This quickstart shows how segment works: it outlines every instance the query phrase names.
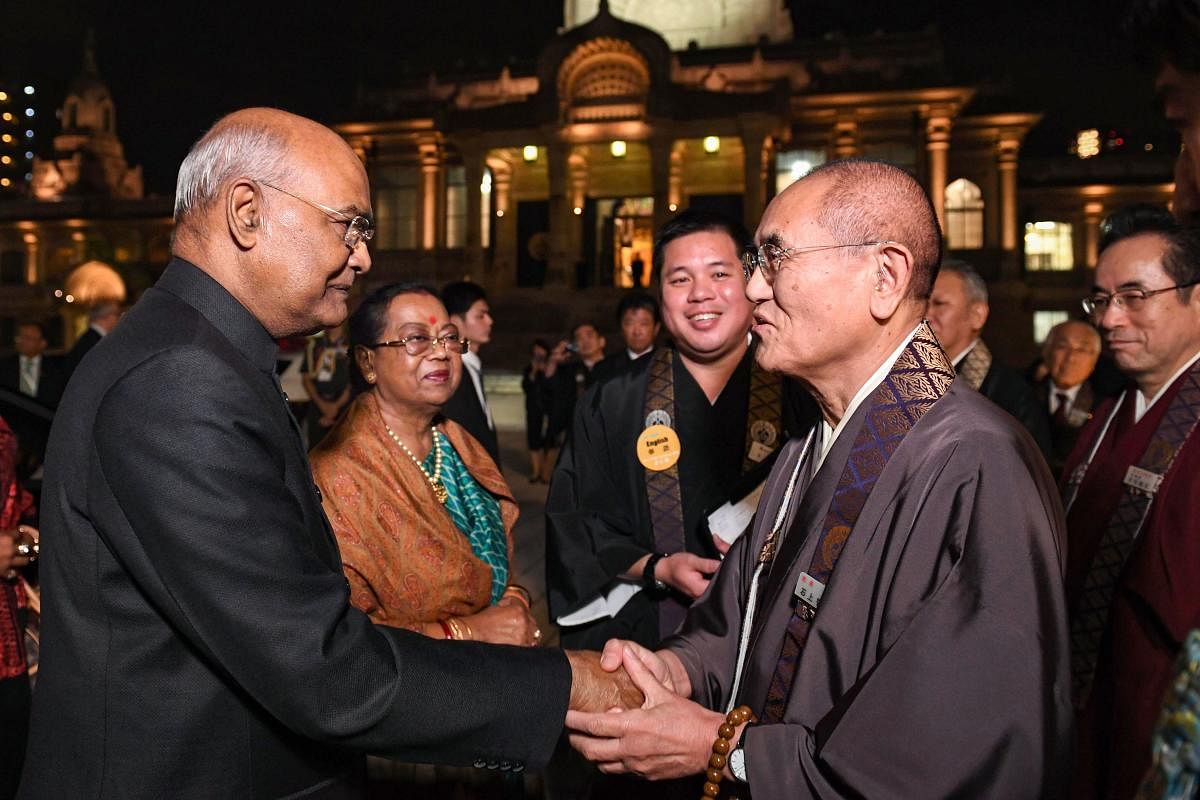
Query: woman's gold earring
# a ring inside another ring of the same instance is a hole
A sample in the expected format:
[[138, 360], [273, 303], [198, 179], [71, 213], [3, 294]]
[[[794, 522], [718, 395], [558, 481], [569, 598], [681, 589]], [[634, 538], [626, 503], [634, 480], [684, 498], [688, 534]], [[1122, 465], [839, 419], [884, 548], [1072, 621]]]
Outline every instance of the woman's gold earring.
[[376, 381], [376, 376], [374, 372], [367, 373], [366, 379], [369, 384], [374, 384]]

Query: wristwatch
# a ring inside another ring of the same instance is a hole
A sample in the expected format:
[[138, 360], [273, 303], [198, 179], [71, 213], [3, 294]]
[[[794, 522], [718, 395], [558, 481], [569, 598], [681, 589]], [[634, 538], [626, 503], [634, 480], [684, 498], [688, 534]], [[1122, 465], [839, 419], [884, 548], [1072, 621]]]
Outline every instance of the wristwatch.
[[669, 554], [659, 553], [653, 553], [648, 558], [642, 574], [642, 587], [648, 591], [655, 592], [665, 592], [668, 588], [666, 583], [655, 577], [655, 567], [660, 560], [667, 558]]
[[736, 746], [729, 754], [727, 762], [731, 773], [736, 780], [743, 783], [748, 783], [748, 778], [746, 764], [746, 757], [744, 748], [746, 733], [749, 729], [751, 725], [747, 724], [743, 729]]

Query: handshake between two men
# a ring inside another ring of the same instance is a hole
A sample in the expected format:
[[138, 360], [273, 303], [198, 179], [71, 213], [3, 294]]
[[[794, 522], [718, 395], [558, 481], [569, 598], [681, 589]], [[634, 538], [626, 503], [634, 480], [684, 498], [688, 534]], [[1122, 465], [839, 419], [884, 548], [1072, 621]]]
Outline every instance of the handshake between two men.
[[[574, 675], [566, 723], [570, 744], [604, 773], [631, 773], [654, 781], [703, 773], [709, 766], [713, 742], [726, 717], [691, 700], [691, 682], [679, 658], [668, 650], [651, 651], [632, 641], [614, 639], [607, 642], [603, 652], [567, 651]], [[736, 742], [746, 722], [736, 728], [731, 739]]]

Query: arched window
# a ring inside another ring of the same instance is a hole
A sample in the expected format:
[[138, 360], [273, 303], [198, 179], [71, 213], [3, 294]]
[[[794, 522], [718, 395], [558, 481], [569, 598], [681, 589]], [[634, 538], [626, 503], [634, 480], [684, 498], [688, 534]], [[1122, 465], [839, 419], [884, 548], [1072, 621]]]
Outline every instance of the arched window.
[[950, 183], [945, 190], [945, 212], [947, 245], [949, 249], [978, 249], [983, 247], [983, 218], [984, 204], [979, 186], [964, 178], [959, 178]]

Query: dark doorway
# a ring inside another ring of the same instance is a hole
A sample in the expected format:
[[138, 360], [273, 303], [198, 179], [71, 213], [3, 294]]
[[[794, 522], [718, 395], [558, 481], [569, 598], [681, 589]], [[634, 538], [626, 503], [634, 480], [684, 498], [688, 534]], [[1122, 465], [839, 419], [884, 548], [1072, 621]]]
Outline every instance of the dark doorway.
[[517, 285], [521, 287], [542, 287], [545, 281], [549, 251], [549, 203], [545, 199], [534, 201], [520, 201], [517, 205], [517, 240], [518, 244]]

